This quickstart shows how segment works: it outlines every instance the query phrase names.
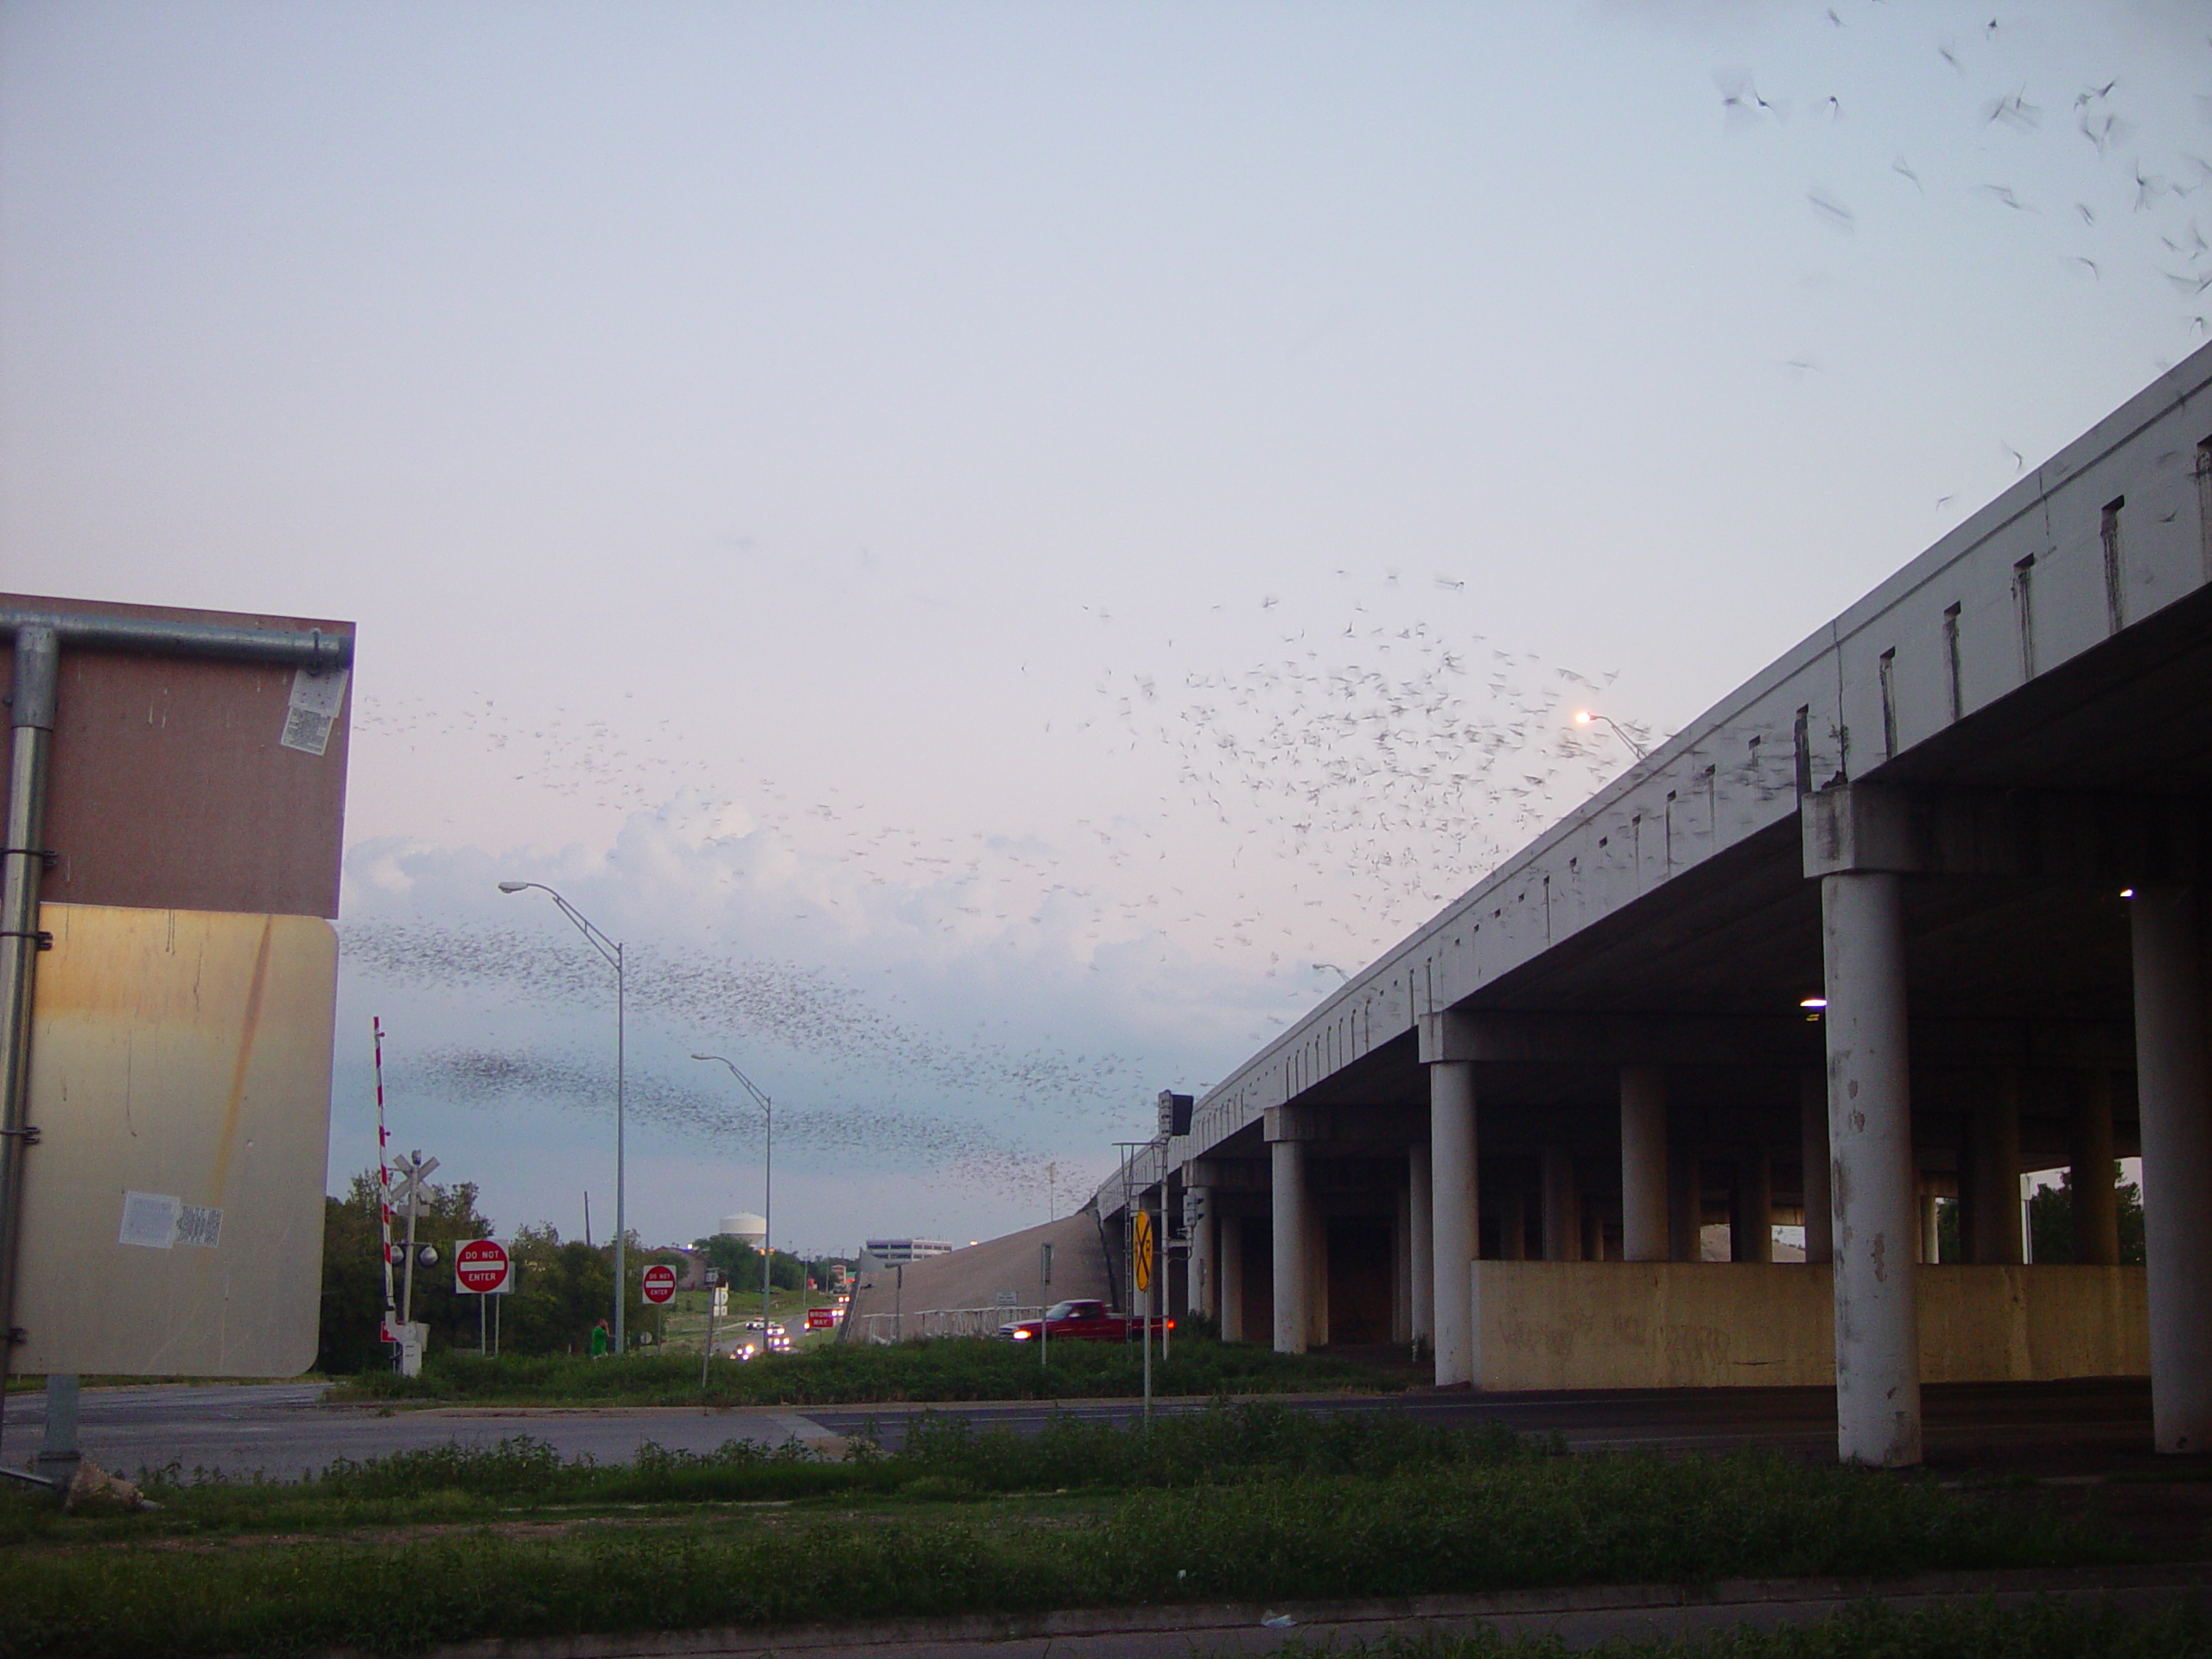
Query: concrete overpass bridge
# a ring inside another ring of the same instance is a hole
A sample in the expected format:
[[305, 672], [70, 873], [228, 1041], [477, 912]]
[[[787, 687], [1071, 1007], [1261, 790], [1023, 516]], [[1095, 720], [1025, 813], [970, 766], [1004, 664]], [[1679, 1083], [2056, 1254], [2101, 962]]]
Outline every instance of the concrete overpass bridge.
[[[2212, 1448], [2212, 1103], [2203, 961], [2212, 840], [2212, 347], [2173, 370], [1633, 767], [1236, 1069], [1147, 1146], [1096, 1195], [1110, 1239], [1122, 1236], [1132, 1202], [1160, 1211], [1188, 1239], [1170, 1292], [1236, 1337], [1295, 1352], [1313, 1344], [1399, 1341], [1433, 1349], [1439, 1384], [1570, 1388], [1834, 1381], [1842, 1457], [1885, 1465], [1919, 1460], [1921, 1382], [2150, 1373], [2161, 1450]], [[2024, 1266], [2022, 1173], [2070, 1169], [2076, 1259]], [[2118, 1266], [2113, 1160], [2143, 1156], [2148, 1268]], [[1957, 1198], [1963, 1262], [1936, 1262], [1936, 1198]], [[1774, 1262], [1772, 1224], [1802, 1221], [1805, 1262]], [[1701, 1262], [1700, 1238], [1725, 1222], [1731, 1262]]]

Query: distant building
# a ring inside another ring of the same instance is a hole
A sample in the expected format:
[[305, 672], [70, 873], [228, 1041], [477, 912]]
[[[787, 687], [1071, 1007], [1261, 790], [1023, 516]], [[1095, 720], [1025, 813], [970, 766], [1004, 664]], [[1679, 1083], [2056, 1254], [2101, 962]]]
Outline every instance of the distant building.
[[682, 1265], [678, 1268], [678, 1289], [690, 1290], [702, 1288], [705, 1285], [705, 1272], [709, 1262], [706, 1252], [695, 1248], [678, 1245], [658, 1247], [659, 1252], [676, 1254], [683, 1258]]
[[865, 1242], [866, 1254], [881, 1265], [894, 1265], [949, 1254], [957, 1247], [950, 1242], [912, 1237], [872, 1238]]

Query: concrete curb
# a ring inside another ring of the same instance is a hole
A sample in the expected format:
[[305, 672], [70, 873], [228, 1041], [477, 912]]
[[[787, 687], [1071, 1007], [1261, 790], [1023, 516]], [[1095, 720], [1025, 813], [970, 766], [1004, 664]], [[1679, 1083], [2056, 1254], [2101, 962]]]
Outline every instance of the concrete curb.
[[[868, 1624], [483, 1640], [433, 1649], [426, 1659], [759, 1659], [764, 1656], [803, 1655], [814, 1659], [1004, 1659], [1031, 1654], [1062, 1659], [1187, 1659], [1194, 1653], [1268, 1654], [1295, 1641], [1309, 1646], [1400, 1636], [1451, 1635], [1486, 1628], [1504, 1637], [1555, 1636], [1573, 1649], [1610, 1640], [1704, 1633], [1746, 1624], [1763, 1628], [1820, 1620], [1869, 1599], [1903, 1611], [1986, 1599], [2014, 1606], [2048, 1598], [2143, 1611], [2185, 1600], [2212, 1609], [2212, 1561], [2102, 1568], [1942, 1573], [1889, 1580], [1825, 1578], [1722, 1581], [1705, 1592], [1673, 1585], [1617, 1586], [1358, 1601], [1189, 1605], [891, 1620]], [[1268, 1626], [1262, 1620], [1287, 1617], [1292, 1624]], [[355, 1659], [341, 1650], [324, 1659]]]

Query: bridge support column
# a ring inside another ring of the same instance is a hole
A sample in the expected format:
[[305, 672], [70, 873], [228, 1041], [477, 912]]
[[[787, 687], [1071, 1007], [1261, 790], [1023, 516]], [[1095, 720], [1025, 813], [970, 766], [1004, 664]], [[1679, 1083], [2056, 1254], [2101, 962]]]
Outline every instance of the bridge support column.
[[1415, 1143], [1408, 1150], [1410, 1317], [1412, 1339], [1434, 1351], [1436, 1288], [1433, 1197], [1433, 1193], [1431, 1148], [1427, 1144]]
[[1296, 1141], [1279, 1140], [1272, 1142], [1272, 1239], [1274, 1351], [1281, 1354], [1306, 1353], [1308, 1345], [1310, 1235], [1313, 1228], [1304, 1147]]
[[1389, 1341], [1395, 1344], [1410, 1344], [1414, 1333], [1413, 1296], [1411, 1179], [1397, 1191], [1393, 1206], [1391, 1234], [1391, 1319]]
[[1818, 1071], [1807, 1071], [1801, 1078], [1801, 1128], [1805, 1247], [1805, 1261], [1809, 1264], [1825, 1264], [1833, 1261], [1833, 1209], [1830, 1151], [1825, 1080]]
[[1571, 1151], [1555, 1147], [1544, 1148], [1541, 1158], [1543, 1260], [1551, 1261], [1574, 1261], [1581, 1259], [1581, 1227], [1575, 1180], [1574, 1160]]
[[1756, 1147], [1740, 1153], [1735, 1160], [1731, 1213], [1731, 1261], [1770, 1263], [1773, 1261], [1771, 1157], [1764, 1147]]
[[1669, 1231], [1672, 1260], [1680, 1262], [1696, 1262], [1702, 1259], [1702, 1162], [1696, 1147], [1684, 1142], [1672, 1148], [1669, 1187]]
[[1852, 871], [1821, 875], [1829, 1124], [1834, 1201], [1834, 1287], [1839, 1454], [1845, 1460], [1889, 1468], [1921, 1461], [1920, 1372], [1917, 1332], [1916, 1182], [1911, 1136], [1902, 882], [1895, 874]]
[[1516, 1187], [1500, 1194], [1498, 1207], [1499, 1258], [1507, 1261], [1526, 1260], [1526, 1203], [1524, 1194]]
[[1244, 1287], [1244, 1217], [1241, 1214], [1216, 1219], [1218, 1268], [1216, 1309], [1223, 1342], [1247, 1341]]
[[1972, 1113], [1968, 1153], [1961, 1184], [1966, 1260], [1982, 1265], [2020, 1265], [2024, 1259], [2020, 1174], [2019, 1080], [2017, 1073], [2008, 1071], [1997, 1078], [1995, 1091]]
[[1184, 1190], [1185, 1214], [1189, 1240], [1186, 1277], [1188, 1305], [1194, 1316], [1217, 1315], [1218, 1303], [1215, 1242], [1217, 1224], [1210, 1190], [1202, 1186], [1186, 1185]]
[[2111, 1266], [2119, 1261], [2112, 1083], [2111, 1074], [2099, 1068], [2077, 1080], [2073, 1114], [2071, 1165], [2069, 1181], [2077, 1262]]
[[1663, 1071], [1654, 1066], [1623, 1067], [1620, 1077], [1620, 1105], [1624, 1260], [1633, 1262], [1663, 1262], [1669, 1258], [1669, 1179], [1666, 1080]]
[[2133, 954], [2155, 1445], [2161, 1453], [2193, 1453], [2212, 1449], [2212, 1079], [2208, 1073], [2198, 895], [2189, 889], [2137, 889], [2131, 905]]
[[1472, 1268], [1478, 1241], [1477, 1169], [1476, 1094], [1472, 1064], [1446, 1060], [1429, 1064], [1433, 1251], [1433, 1320], [1435, 1381], [1439, 1386], [1473, 1382], [1474, 1366], [1471, 1306]]

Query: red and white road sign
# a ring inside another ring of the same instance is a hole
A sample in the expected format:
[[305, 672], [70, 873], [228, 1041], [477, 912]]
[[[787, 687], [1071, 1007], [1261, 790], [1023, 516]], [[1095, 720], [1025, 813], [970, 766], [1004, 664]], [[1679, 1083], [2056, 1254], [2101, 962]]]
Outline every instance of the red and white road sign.
[[833, 1329], [837, 1322], [837, 1311], [833, 1307], [816, 1307], [809, 1309], [806, 1315], [805, 1328], [810, 1331]]
[[677, 1279], [675, 1270], [667, 1265], [656, 1263], [645, 1268], [642, 1278], [642, 1291], [645, 1300], [658, 1305], [671, 1301], [677, 1289]]
[[458, 1248], [455, 1259], [456, 1289], [462, 1293], [479, 1294], [496, 1294], [505, 1288], [512, 1268], [507, 1249], [496, 1239], [483, 1238], [466, 1242]]

